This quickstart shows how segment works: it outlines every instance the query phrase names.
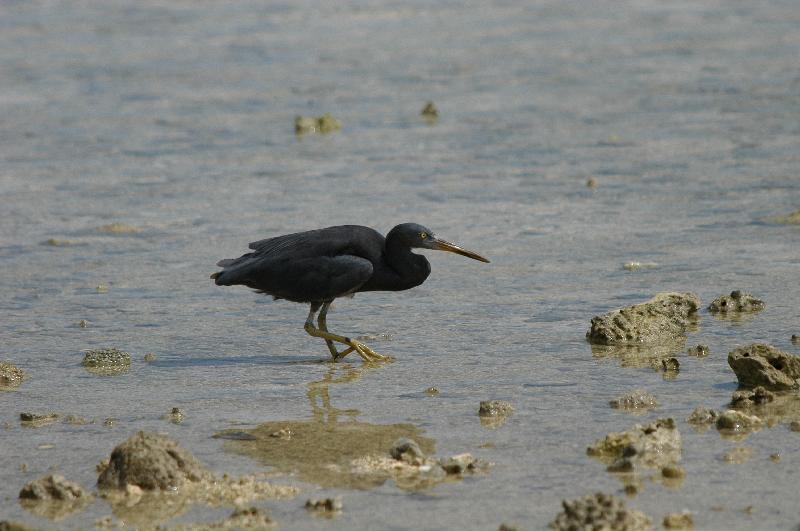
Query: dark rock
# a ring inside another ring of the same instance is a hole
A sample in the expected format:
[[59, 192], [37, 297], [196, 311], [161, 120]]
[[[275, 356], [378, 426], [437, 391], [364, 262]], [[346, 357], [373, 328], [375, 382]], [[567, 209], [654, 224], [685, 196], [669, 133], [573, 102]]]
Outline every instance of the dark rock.
[[341, 122], [334, 117], [329, 113], [327, 113], [319, 117], [309, 117], [297, 116], [295, 119], [295, 133], [299, 135], [309, 133], [329, 133], [341, 129]]
[[197, 461], [193, 455], [181, 447], [174, 441], [162, 435], [140, 431], [112, 450], [108, 466], [98, 476], [98, 487], [119, 489], [131, 484], [146, 490], [163, 490], [181, 487], [184, 483], [213, 479], [212, 475]]
[[688, 423], [698, 425], [710, 424], [715, 423], [720, 414], [718, 411], [708, 409], [704, 407], [697, 407], [690, 416], [686, 419]]
[[598, 493], [569, 501], [562, 501], [563, 510], [549, 526], [552, 529], [562, 531], [573, 531], [586, 529], [639, 531], [650, 530], [652, 526], [652, 522], [645, 514], [635, 510], [626, 508], [625, 502], [611, 495]]
[[800, 357], [779, 350], [767, 344], [754, 343], [748, 346], [738, 348], [730, 352], [728, 356], [728, 363], [737, 376], [740, 386], [747, 387], [762, 386], [769, 390], [777, 391], [798, 388], [797, 380], [800, 376]]
[[673, 340], [684, 335], [690, 323], [690, 317], [696, 313], [700, 303], [699, 297], [691, 293], [659, 293], [649, 301], [610, 312], [602, 316], [596, 316], [591, 319], [591, 325], [585, 337], [593, 344], [610, 345], [651, 344]]
[[722, 295], [710, 303], [708, 310], [712, 313], [720, 313], [735, 312], [739, 313], [746, 312], [755, 312], [763, 310], [765, 306], [763, 301], [755, 297], [748, 293], [745, 293], [739, 290], [734, 290], [728, 295]]

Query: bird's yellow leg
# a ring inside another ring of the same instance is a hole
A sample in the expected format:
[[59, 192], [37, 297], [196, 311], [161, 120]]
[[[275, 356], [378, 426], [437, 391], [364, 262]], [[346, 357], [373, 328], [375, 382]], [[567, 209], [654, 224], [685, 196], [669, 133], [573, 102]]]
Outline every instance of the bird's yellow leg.
[[[315, 327], [313, 320], [315, 312], [312, 309], [307, 319], [304, 328], [309, 335], [325, 339], [331, 351], [334, 361], [341, 359], [351, 352], [355, 351], [363, 360], [368, 362], [385, 361], [390, 360], [390, 358], [379, 354], [359, 341], [327, 331], [325, 316], [323, 315], [320, 324], [320, 328]], [[340, 352], [336, 352], [333, 342], [341, 343], [350, 347]], [[322, 307], [327, 311], [328, 302]]]
[[[321, 307], [318, 319], [318, 329], [324, 332], [328, 332], [326, 320], [327, 311], [331, 303], [326, 302]], [[335, 361], [347, 355], [352, 349], [346, 350], [348, 351], [338, 352], [332, 340], [328, 339], [325, 339], [326, 344], [330, 351], [333, 359]]]

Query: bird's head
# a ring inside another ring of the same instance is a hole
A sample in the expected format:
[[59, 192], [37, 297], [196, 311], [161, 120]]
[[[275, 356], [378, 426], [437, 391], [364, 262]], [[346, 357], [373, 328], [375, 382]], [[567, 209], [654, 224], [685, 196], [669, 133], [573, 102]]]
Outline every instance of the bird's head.
[[390, 232], [393, 236], [406, 245], [411, 248], [420, 248], [437, 250], [451, 252], [484, 262], [489, 263], [488, 259], [474, 252], [462, 248], [454, 244], [436, 237], [431, 230], [421, 225], [414, 223], [406, 223], [395, 226]]

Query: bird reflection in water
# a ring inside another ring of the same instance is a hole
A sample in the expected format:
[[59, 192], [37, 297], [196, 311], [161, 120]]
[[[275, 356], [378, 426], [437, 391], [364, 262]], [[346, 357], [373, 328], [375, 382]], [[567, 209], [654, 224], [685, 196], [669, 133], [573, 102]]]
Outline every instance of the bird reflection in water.
[[216, 435], [226, 439], [224, 447], [227, 451], [247, 456], [282, 473], [295, 475], [300, 480], [326, 487], [369, 489], [382, 484], [392, 476], [383, 470], [370, 473], [353, 470], [352, 462], [366, 457], [386, 455], [394, 442], [403, 437], [415, 440], [426, 454], [435, 453], [435, 440], [424, 436], [420, 428], [408, 423], [388, 424], [375, 424], [358, 421], [359, 410], [341, 409], [332, 406], [329, 391], [331, 386], [346, 385], [359, 379], [371, 368], [366, 364], [358, 368], [347, 365], [332, 365], [321, 379], [308, 384], [307, 395], [311, 409], [311, 419], [302, 420], [269, 421], [247, 431], [233, 430]]

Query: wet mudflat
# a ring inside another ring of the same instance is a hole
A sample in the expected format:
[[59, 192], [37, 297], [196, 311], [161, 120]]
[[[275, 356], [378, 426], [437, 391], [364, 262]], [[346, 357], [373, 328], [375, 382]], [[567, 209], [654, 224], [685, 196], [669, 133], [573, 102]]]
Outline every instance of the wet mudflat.
[[[0, 5], [0, 197], [0, 363], [0, 453], [2, 517], [36, 527], [113, 527], [121, 524], [181, 526], [248, 520], [297, 528], [493, 529], [504, 523], [535, 530], [555, 521], [562, 509], [607, 502], [609, 519], [621, 513], [619, 498], [658, 525], [689, 512], [696, 528], [795, 528], [800, 408], [796, 389], [749, 391], [731, 403], [739, 381], [728, 363], [728, 352], [764, 342], [790, 355], [800, 355], [798, 299], [800, 87], [796, 67], [800, 13], [791, 2], [692, 4], [681, 3], [477, 5], [379, 3], [335, 8], [306, 2], [273, 7], [255, 3], [107, 3], [54, 7], [41, 1]], [[430, 252], [433, 272], [427, 283], [406, 293], [369, 293], [337, 302], [328, 317], [329, 328], [359, 338], [396, 361], [379, 367], [324, 363], [328, 349], [301, 329], [308, 308], [216, 285], [207, 278], [220, 258], [240, 255], [250, 240], [344, 222], [369, 225], [383, 232], [404, 221], [418, 222], [493, 259], [490, 265]], [[293, 497], [164, 499], [132, 488], [104, 498], [95, 484], [113, 449], [140, 431], [166, 434], [213, 474], [299, 489]], [[664, 326], [671, 336], [637, 344], [589, 344], [591, 318], [645, 302], [663, 292], [692, 293], [699, 301], [696, 311]], [[53, 474], [85, 490], [78, 503], [35, 508], [18, 496], [27, 484]], [[641, 389], [656, 399], [634, 412], [608, 403]], [[296, 118], [328, 115], [340, 125], [296, 134]], [[422, 455], [386, 461], [400, 438], [415, 440]], [[620, 442], [605, 459], [587, 456], [587, 448], [613, 433]], [[647, 427], [671, 418], [669, 446], [649, 442]], [[507, 401], [506, 415], [478, 415], [481, 401]], [[101, 356], [102, 367], [81, 365], [89, 352], [128, 353]], [[488, 465], [472, 472], [457, 458], [467, 453]], [[736, 291], [762, 300], [763, 308], [745, 301]], [[432, 101], [436, 114], [419, 114]], [[698, 406], [708, 410], [687, 422]]]

